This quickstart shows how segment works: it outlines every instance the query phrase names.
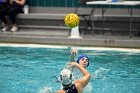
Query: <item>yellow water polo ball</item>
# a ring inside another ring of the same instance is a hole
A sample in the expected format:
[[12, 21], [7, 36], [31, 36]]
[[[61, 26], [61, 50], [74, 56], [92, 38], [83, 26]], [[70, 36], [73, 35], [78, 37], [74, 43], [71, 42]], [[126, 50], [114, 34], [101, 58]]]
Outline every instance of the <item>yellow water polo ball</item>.
[[70, 13], [65, 16], [64, 21], [67, 27], [73, 28], [79, 25], [79, 21], [80, 23], [78, 15], [74, 13]]

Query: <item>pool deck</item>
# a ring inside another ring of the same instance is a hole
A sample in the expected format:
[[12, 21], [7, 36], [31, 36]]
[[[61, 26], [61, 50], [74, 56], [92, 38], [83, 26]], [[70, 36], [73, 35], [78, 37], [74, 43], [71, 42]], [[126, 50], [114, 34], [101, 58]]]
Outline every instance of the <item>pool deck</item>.
[[88, 46], [95, 47], [113, 47], [130, 48], [140, 48], [140, 37], [135, 37], [123, 36], [107, 35], [94, 35], [94, 36], [89, 34], [87, 35], [82, 35], [81, 38], [69, 38], [69, 36], [65, 33], [62, 32], [56, 35], [50, 33], [54, 33], [54, 32], [40, 31], [20, 31], [18, 32], [0, 32], [0, 43], [20, 43], [33, 44], [37, 44], [54, 45], [62, 45], [79, 46]]

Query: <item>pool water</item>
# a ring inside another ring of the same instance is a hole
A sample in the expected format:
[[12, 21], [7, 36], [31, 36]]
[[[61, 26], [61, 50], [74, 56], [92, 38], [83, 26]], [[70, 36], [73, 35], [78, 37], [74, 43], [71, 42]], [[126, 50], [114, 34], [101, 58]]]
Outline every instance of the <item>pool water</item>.
[[[60, 89], [60, 83], [56, 82], [56, 77], [57, 77], [64, 66], [69, 60], [70, 52], [70, 47], [64, 48], [43, 48], [35, 47], [37, 48], [29, 47], [17, 47], [1, 46], [0, 49], [0, 93], [47, 93], [47, 91], [51, 91], [52, 92], [57, 90]], [[90, 82], [92, 88], [89, 92], [88, 88], [84, 91], [86, 91], [90, 93], [140, 93], [140, 87], [139, 89], [140, 83], [140, 52], [128, 51], [103, 50], [99, 50], [93, 49], [94, 50], [83, 49], [79, 49], [77, 56], [82, 53], [84, 53], [88, 55], [90, 59], [90, 64], [88, 68], [87, 68], [92, 75]]]

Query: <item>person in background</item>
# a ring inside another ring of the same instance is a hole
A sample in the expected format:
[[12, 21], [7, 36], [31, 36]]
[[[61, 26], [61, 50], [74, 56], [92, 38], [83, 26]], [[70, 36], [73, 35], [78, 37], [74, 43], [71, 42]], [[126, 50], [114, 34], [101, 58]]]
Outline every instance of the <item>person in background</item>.
[[63, 89], [57, 91], [56, 93], [82, 93], [84, 88], [88, 83], [91, 77], [91, 74], [83, 67], [79, 64], [75, 62], [70, 62], [67, 64], [71, 66], [69, 67], [73, 67], [71, 68], [75, 67], [79, 69], [83, 75], [83, 77], [80, 77], [82, 78], [75, 80], [73, 83], [73, 76], [71, 71], [67, 69], [62, 70], [60, 75], [61, 83], [63, 87]]
[[6, 1], [7, 0], [0, 0], [0, 14], [4, 8], [8, 7]]
[[3, 33], [4, 32], [9, 30], [9, 26], [8, 21], [6, 16], [8, 16], [11, 21], [12, 25], [11, 30], [13, 32], [18, 31], [18, 29], [16, 21], [16, 17], [18, 13], [23, 13], [23, 8], [26, 1], [27, 0], [5, 0], [5, 5], [6, 3], [5, 8], [4, 6], [1, 10], [0, 8], [0, 18], [4, 26], [2, 29]]

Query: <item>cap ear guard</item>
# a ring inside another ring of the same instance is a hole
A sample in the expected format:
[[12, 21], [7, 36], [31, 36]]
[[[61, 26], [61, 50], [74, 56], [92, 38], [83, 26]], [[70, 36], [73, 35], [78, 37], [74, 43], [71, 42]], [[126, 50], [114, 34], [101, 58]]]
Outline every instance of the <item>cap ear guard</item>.
[[[72, 74], [70, 74], [70, 80], [72, 80]], [[62, 82], [62, 75], [60, 75], [60, 79]]]
[[70, 80], [72, 80], [72, 74], [70, 74]]
[[89, 65], [89, 60], [87, 66], [88, 68]]
[[62, 82], [62, 75], [60, 75], [60, 79]]

